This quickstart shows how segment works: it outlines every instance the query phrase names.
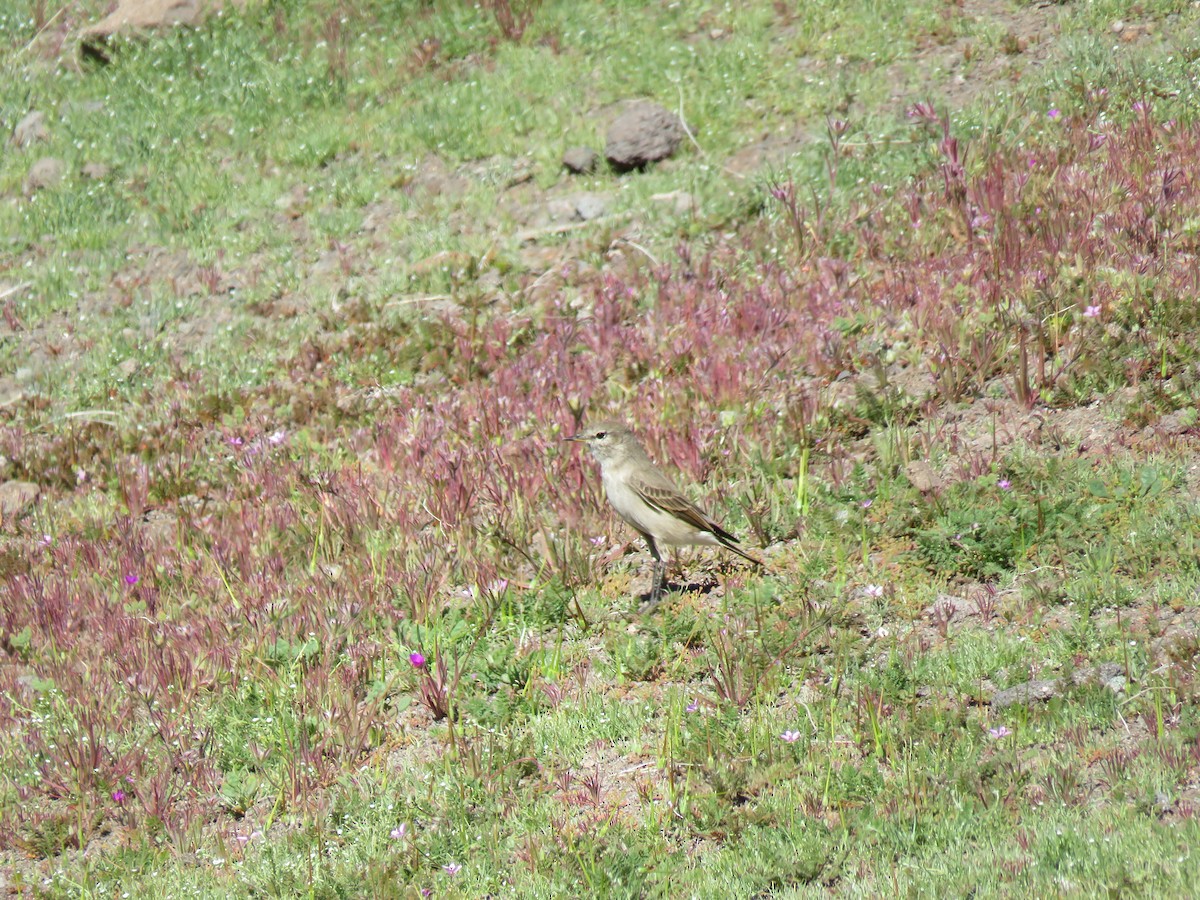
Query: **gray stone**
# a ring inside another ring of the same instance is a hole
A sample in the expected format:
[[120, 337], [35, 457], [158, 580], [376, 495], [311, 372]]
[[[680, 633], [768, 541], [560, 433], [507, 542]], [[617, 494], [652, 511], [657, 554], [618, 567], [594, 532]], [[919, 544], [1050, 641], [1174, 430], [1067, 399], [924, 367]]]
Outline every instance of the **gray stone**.
[[62, 160], [52, 157], [45, 157], [36, 161], [31, 168], [25, 182], [25, 191], [27, 195], [31, 195], [37, 191], [55, 186], [62, 181], [65, 171], [65, 165]]
[[599, 158], [598, 153], [589, 147], [578, 146], [568, 149], [564, 154], [562, 160], [563, 166], [569, 171], [575, 174], [587, 174], [595, 171]]
[[12, 141], [17, 147], [24, 148], [29, 146], [36, 142], [48, 139], [49, 135], [45, 122], [45, 114], [39, 111], [31, 111], [19, 121], [13, 130]]
[[577, 212], [574, 199], [560, 197], [548, 200], [535, 214], [532, 218], [532, 224], [536, 227], [569, 222], [576, 220]]
[[116, 7], [103, 19], [81, 31], [82, 48], [85, 53], [101, 61], [107, 62], [109, 58], [109, 43], [114, 36], [120, 35], [125, 38], [138, 37], [162, 32], [178, 27], [194, 27], [221, 8], [221, 0], [119, 0]]
[[1036, 701], [1047, 701], [1061, 694], [1061, 679], [1044, 679], [1029, 682], [997, 692], [992, 699], [992, 706], [997, 709], [1002, 709], [1015, 704], [1026, 704]]
[[605, 155], [612, 166], [619, 171], [628, 171], [670, 157], [677, 149], [684, 135], [683, 125], [677, 116], [659, 105], [644, 101], [632, 105], [611, 124], [606, 135]]
[[[1068, 686], [1062, 678], [1036, 680], [1012, 687], [996, 693], [991, 701], [994, 708], [1001, 709], [1016, 704], [1027, 704], [1037, 701], [1046, 701], [1062, 695]], [[1119, 663], [1109, 662], [1092, 667], [1079, 669], [1072, 673], [1070, 681], [1075, 686], [1099, 686], [1116, 693], [1124, 692], [1127, 682], [1124, 668]]]
[[695, 214], [698, 208], [694, 197], [686, 191], [677, 190], [669, 192], [652, 195], [650, 199], [653, 203], [670, 204], [675, 215], [680, 216]]
[[923, 460], [914, 460], [907, 464], [904, 471], [910, 482], [919, 492], [926, 493], [941, 489], [944, 485], [943, 481], [929, 463]]
[[1123, 693], [1127, 683], [1125, 670], [1121, 664], [1113, 662], [1106, 662], [1090, 668], [1077, 670], [1073, 675], [1073, 682], [1077, 685], [1093, 685], [1102, 687], [1115, 693]]
[[30, 482], [20, 481], [8, 481], [0, 485], [0, 521], [7, 522], [19, 518], [33, 503], [41, 492], [38, 485]]
[[581, 220], [587, 221], [601, 217], [607, 212], [607, 200], [598, 194], [579, 194], [574, 199], [574, 206], [575, 212]]

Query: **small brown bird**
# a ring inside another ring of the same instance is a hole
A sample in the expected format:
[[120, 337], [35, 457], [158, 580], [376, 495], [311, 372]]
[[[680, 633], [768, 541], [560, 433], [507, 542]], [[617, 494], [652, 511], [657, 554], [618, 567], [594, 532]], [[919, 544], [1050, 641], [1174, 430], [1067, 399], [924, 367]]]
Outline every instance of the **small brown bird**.
[[619, 516], [644, 538], [655, 561], [652, 590], [643, 610], [651, 610], [660, 602], [667, 564], [659, 552], [659, 544], [676, 545], [715, 545], [723, 547], [764, 568], [764, 563], [737, 546], [737, 538], [689, 500], [652, 461], [631, 431], [625, 425], [612, 421], [604, 421], [590, 425], [566, 440], [585, 442], [600, 465], [602, 480], [608, 500]]

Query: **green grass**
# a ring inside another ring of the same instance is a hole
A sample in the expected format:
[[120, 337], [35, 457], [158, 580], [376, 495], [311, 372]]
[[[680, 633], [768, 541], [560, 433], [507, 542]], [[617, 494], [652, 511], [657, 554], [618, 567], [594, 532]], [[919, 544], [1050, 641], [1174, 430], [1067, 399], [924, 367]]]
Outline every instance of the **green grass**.
[[[1014, 44], [1026, 5], [977, 18], [954, 5], [822, 1], [790, 14], [778, 4], [539, 4], [521, 40], [505, 39], [488, 4], [266, 3], [77, 65], [64, 35], [105, 10], [90, 1], [0, 13], [0, 123], [7, 134], [29, 109], [46, 113], [48, 141], [0, 155], [0, 479], [37, 482], [43, 497], [27, 514], [0, 520], [0, 716], [9, 739], [0, 751], [0, 863], [7, 886], [38, 896], [565, 896], [1187, 895], [1195, 892], [1200, 720], [1194, 711], [1197, 586], [1194, 392], [1200, 359], [1193, 292], [1175, 265], [1196, 249], [1195, 217], [1171, 204], [1157, 161], [1194, 125], [1196, 8], [1183, 2], [1038, 7], [1050, 41], [1043, 58]], [[768, 574], [685, 550], [671, 573], [679, 590], [652, 616], [636, 615], [646, 558], [618, 552], [628, 533], [604, 508], [595, 473], [556, 441], [573, 414], [630, 409], [658, 459], [671, 460], [733, 531], [771, 548]], [[1035, 260], [1048, 277], [992, 304], [967, 250], [1013, 224], [1032, 247], [1083, 183], [1118, 251], [1097, 263], [1079, 246]], [[636, 174], [569, 178], [559, 171], [564, 148], [599, 144], [619, 102], [634, 96], [680, 110], [694, 135], [673, 159]], [[946, 113], [973, 180], [1017, 158], [1031, 185], [1004, 219], [964, 236], [939, 124], [905, 116], [922, 99]], [[604, 195], [611, 217], [578, 230], [522, 238], [544, 204], [585, 191]], [[28, 168], [41, 155], [66, 162], [62, 184], [25, 195]], [[728, 162], [769, 137], [788, 149], [762, 168], [734, 174]], [[1049, 700], [993, 707], [996, 691], [1055, 678]], [[1072, 128], [1106, 134], [1104, 152], [1077, 153]], [[1115, 18], [1155, 28], [1128, 42], [1111, 31]], [[1158, 197], [1147, 219], [1121, 205], [1129, 196]], [[693, 214], [653, 197], [687, 191]], [[1096, 682], [1102, 664], [1120, 665], [1118, 682]], [[1017, 356], [1038, 347], [1048, 372]], [[952, 71], [969, 81], [942, 101]]]

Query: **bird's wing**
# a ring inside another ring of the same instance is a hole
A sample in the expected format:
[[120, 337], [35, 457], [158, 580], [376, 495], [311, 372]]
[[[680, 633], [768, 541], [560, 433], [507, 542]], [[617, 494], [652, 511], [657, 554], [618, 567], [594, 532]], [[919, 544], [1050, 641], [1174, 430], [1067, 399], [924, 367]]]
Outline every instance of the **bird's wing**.
[[646, 503], [680, 519], [700, 531], [707, 531], [720, 538], [736, 542], [736, 538], [689, 500], [663, 476], [661, 479], [633, 478], [631, 484], [632, 488]]

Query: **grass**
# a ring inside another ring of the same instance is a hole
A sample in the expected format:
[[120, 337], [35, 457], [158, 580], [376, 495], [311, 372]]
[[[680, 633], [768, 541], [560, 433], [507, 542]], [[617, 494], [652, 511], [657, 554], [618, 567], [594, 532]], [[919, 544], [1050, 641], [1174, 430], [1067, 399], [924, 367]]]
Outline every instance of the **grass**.
[[[1200, 727], [1196, 717], [1196, 381], [1194, 40], [1198, 13], [1183, 3], [982, 10], [921, 4], [611, 6], [427, 3], [399, 17], [388, 3], [271, 4], [117, 51], [108, 65], [75, 62], [68, 36], [103, 6], [82, 2], [0, 16], [0, 119], [9, 132], [31, 108], [46, 113], [48, 139], [0, 158], [0, 480], [36, 482], [40, 500], [0, 521], [0, 824], [4, 884], [27, 895], [518, 896], [703, 896], [1193, 893]], [[587, 418], [617, 412], [732, 530], [766, 549], [769, 574], [696, 550], [680, 554], [662, 610], [636, 615], [648, 558], [608, 511], [594, 469], [558, 439]], [[558, 168], [565, 147], [599, 143], [619, 101], [638, 95], [682, 111], [696, 140], [647, 172], [568, 179]], [[584, 190], [603, 196], [609, 216], [577, 230], [539, 230], [549, 207]], [[67, 163], [61, 184], [26, 192], [30, 164], [48, 154]], [[1044, 699], [993, 702], [1032, 681]]]

